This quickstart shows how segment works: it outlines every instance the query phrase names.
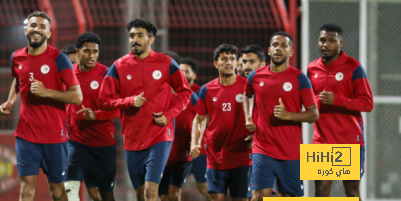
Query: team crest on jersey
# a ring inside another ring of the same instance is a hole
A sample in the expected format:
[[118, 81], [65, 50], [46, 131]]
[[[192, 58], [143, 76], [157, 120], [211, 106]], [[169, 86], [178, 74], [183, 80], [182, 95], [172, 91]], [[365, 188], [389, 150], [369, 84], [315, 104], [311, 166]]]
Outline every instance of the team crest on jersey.
[[292, 84], [290, 82], [286, 82], [285, 84], [284, 82], [283, 89], [288, 92], [289, 90], [290, 92], [292, 88]]
[[215, 96], [213, 99], [214, 102], [218, 100], [217, 99]]
[[264, 82], [260, 82], [260, 86], [264, 86]]
[[339, 72], [338, 72], [335, 77], [337, 81], [339, 81], [343, 80], [344, 76], [343, 73]]
[[162, 76], [162, 74], [159, 70], [155, 70], [152, 74], [152, 75], [155, 80], [159, 80]]
[[132, 79], [132, 76], [131, 75], [127, 75], [127, 79], [130, 80]]
[[44, 74], [46, 74], [50, 71], [50, 67], [47, 65], [43, 65], [41, 68], [41, 72]]
[[22, 65], [21, 64], [17, 67], [20, 69], [22, 69]]
[[314, 74], [316, 75], [313, 77], [317, 78], [318, 76], [318, 74]]
[[99, 85], [100, 84], [96, 81], [92, 81], [90, 85], [92, 89], [95, 89], [93, 90], [98, 89]]
[[237, 94], [236, 98], [235, 98], [238, 103], [242, 103], [244, 98], [242, 94]]
[[17, 186], [19, 182], [17, 166], [17, 159], [15, 150], [9, 147], [4, 145], [0, 145], [0, 194], [7, 192], [13, 189]]

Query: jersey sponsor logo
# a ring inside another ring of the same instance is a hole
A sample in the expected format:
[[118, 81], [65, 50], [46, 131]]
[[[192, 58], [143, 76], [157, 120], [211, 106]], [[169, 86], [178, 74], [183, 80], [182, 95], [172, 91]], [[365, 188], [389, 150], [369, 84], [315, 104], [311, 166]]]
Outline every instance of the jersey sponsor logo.
[[339, 72], [338, 72], [335, 77], [336, 80], [339, 81], [343, 80], [344, 76], [343, 73]]
[[318, 76], [318, 74], [314, 74], [316, 75], [313, 77], [317, 78]]
[[152, 74], [152, 75], [155, 80], [159, 80], [162, 76], [162, 74], [159, 70], [155, 70]]
[[132, 79], [132, 76], [131, 75], [127, 75], [127, 79], [130, 80]]
[[289, 82], [285, 82], [283, 86], [283, 89], [288, 92], [289, 90], [290, 92], [292, 88], [292, 84]]
[[0, 194], [7, 192], [13, 189], [18, 185], [19, 181], [19, 179], [17, 167], [17, 159], [15, 150], [9, 147], [4, 145], [0, 145]]
[[43, 65], [41, 68], [41, 72], [44, 74], [46, 74], [50, 71], [50, 67], [47, 65]]
[[264, 86], [264, 82], [260, 82], [260, 86]]
[[17, 67], [20, 69], [22, 69], [22, 65], [21, 64]]
[[213, 99], [214, 102], [218, 100], [217, 99], [215, 96]]
[[242, 94], [237, 94], [236, 98], [235, 98], [238, 103], [242, 103], [244, 98]]
[[95, 90], [96, 89], [98, 89], [99, 85], [100, 84], [96, 81], [92, 81], [90, 85], [91, 88]]

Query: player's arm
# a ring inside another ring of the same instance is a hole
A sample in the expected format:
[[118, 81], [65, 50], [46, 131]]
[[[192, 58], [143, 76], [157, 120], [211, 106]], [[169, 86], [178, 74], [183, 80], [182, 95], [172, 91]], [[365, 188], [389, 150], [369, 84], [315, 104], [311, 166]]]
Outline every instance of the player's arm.
[[343, 97], [339, 95], [332, 92], [324, 91], [319, 95], [321, 99], [323, 104], [335, 105], [344, 107], [350, 110], [362, 112], [371, 112], [374, 106], [373, 98], [369, 82], [368, 82], [366, 73], [361, 64], [353, 72], [352, 82], [352, 86], [355, 98], [351, 98]]
[[65, 103], [78, 105], [82, 102], [83, 98], [83, 96], [81, 90], [80, 85], [74, 85], [67, 87], [67, 91], [60, 91], [46, 88], [42, 82], [38, 80], [34, 79], [33, 78], [33, 83], [31, 84], [30, 89], [31, 93], [40, 97], [50, 98], [51, 99]]
[[206, 127], [206, 116], [201, 115], [197, 114], [194, 119], [193, 121], [191, 135], [191, 148], [190, 155], [192, 158], [196, 158], [199, 156], [201, 147], [201, 140]]
[[255, 92], [254, 93], [253, 84], [253, 78], [256, 73], [256, 71], [252, 71], [249, 75], [247, 79], [247, 82], [245, 88], [243, 106], [245, 116], [246, 124], [246, 129], [251, 132], [255, 131], [257, 128], [254, 122], [252, 117], [253, 103], [254, 99], [253, 96]]
[[84, 104], [83, 106], [82, 104], [82, 109], [77, 112], [77, 114], [83, 113], [82, 114], [86, 120], [100, 120], [98, 121], [107, 120], [111, 120], [116, 118], [120, 116], [120, 111], [118, 110], [106, 111], [98, 110], [94, 111], [90, 108], [85, 108]]
[[17, 78], [14, 78], [14, 79], [11, 86], [9, 94], [7, 101], [0, 106], [0, 111], [2, 115], [7, 115], [11, 113], [11, 110], [14, 103], [19, 97], [20, 96], [19, 92], [19, 88]]
[[128, 97], [122, 98], [121, 99], [119, 95], [120, 91], [119, 77], [114, 63], [107, 72], [102, 83], [97, 103], [99, 108], [102, 110], [108, 110], [127, 109], [133, 107], [139, 108], [143, 105], [146, 100], [144, 96], [144, 91], [140, 94]]
[[169, 110], [165, 111], [162, 115], [164, 115], [167, 121], [168, 122], [169, 122], [179, 114], [189, 102], [192, 94], [192, 92], [186, 79], [183, 73], [180, 69], [177, 63], [172, 59], [171, 60], [171, 61], [169, 73], [169, 78], [168, 82], [175, 92], [175, 97], [173, 102]]
[[305, 106], [305, 111], [299, 112], [289, 112], [287, 111], [283, 102], [280, 97], [279, 101], [280, 105], [276, 105], [274, 109], [274, 116], [279, 119], [283, 120], [287, 120], [299, 122], [315, 122], [317, 121], [319, 117], [319, 113], [316, 104], [308, 106]]

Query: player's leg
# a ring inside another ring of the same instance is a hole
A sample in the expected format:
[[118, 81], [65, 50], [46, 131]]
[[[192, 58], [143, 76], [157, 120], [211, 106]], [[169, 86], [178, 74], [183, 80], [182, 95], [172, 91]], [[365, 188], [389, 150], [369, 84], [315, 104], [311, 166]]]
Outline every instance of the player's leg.
[[126, 151], [126, 162], [128, 171], [131, 181], [132, 184], [136, 192], [137, 200], [139, 201], [143, 201], [145, 200], [144, 193], [145, 175], [146, 171], [145, 166], [146, 160], [149, 154], [149, 150], [147, 148], [146, 150], [136, 151]]
[[193, 164], [191, 170], [191, 174], [193, 174], [195, 178], [196, 182], [196, 186], [199, 192], [204, 196], [205, 196], [208, 201], [212, 201], [212, 199], [209, 193], [208, 194], [207, 185], [206, 171], [207, 167], [207, 158], [206, 153], [205, 155], [201, 155], [192, 161]]
[[171, 171], [170, 175], [168, 193], [168, 197], [170, 201], [180, 201], [181, 199], [181, 194], [183, 186], [190, 172], [192, 166], [192, 162], [190, 161], [187, 161], [183, 162], [179, 162], [171, 166]]
[[67, 147], [67, 143], [49, 144], [41, 144], [42, 158], [42, 162], [41, 166], [48, 179], [50, 191], [51, 196], [54, 201], [67, 201], [68, 199], [65, 188], [64, 183], [66, 177], [67, 165], [67, 158], [68, 152]]
[[[360, 193], [359, 188], [360, 184], [360, 180], [354, 180], [356, 181], [351, 180], [347, 181], [348, 180], [344, 180], [343, 183], [345, 191], [345, 195], [348, 197], [360, 197]], [[360, 179], [362, 179], [364, 172], [365, 153], [365, 146], [361, 146], [360, 149]], [[359, 198], [360, 200], [362, 199], [360, 198]]]
[[210, 195], [213, 201], [225, 201], [226, 197], [226, 195], [229, 185], [228, 181], [230, 175], [229, 170], [219, 170], [207, 168], [207, 186], [208, 192]]
[[231, 169], [230, 172], [230, 177], [229, 184], [230, 194], [232, 198], [233, 201], [246, 201], [251, 198], [252, 198], [252, 183], [251, 179], [252, 175], [252, 166], [244, 166], [239, 168]]
[[20, 201], [33, 200], [35, 193], [35, 189], [37, 177], [39, 173], [40, 166], [41, 156], [40, 152], [35, 144], [18, 137], [16, 137], [15, 146], [16, 150], [17, 160], [18, 172], [20, 180]]
[[37, 175], [33, 175], [29, 176], [26, 176], [20, 177], [20, 193], [19, 200], [22, 201], [29, 201], [33, 200], [35, 193], [35, 189], [37, 177]]
[[116, 172], [116, 145], [110, 145], [112, 146], [100, 147], [93, 147], [85, 146], [87, 151], [90, 155], [87, 159], [85, 167], [86, 167], [86, 173], [85, 182], [90, 184], [92, 183], [98, 187], [100, 195], [103, 201], [114, 201], [114, 196], [113, 192]]
[[77, 142], [73, 141], [68, 141], [67, 144], [68, 155], [67, 160], [67, 165], [68, 165], [66, 177], [64, 184], [66, 192], [67, 195], [69, 200], [79, 200], [79, 194], [81, 182], [84, 179], [85, 175], [85, 169], [83, 165], [84, 158], [88, 156], [85, 150], [81, 144]]
[[253, 154], [252, 157], [252, 179], [255, 192], [255, 200], [259, 201], [263, 201], [263, 197], [271, 197], [275, 178], [276, 177], [274, 171], [270, 165], [267, 165], [273, 161], [270, 157], [269, 157], [263, 154]]
[[332, 180], [315, 180], [315, 197], [329, 197], [330, 195], [331, 188], [332, 184]]
[[87, 184], [88, 183], [84, 183], [86, 184], [86, 187], [89, 197], [94, 201], [102, 201], [100, 193], [98, 188], [96, 187], [89, 187]]
[[300, 178], [300, 160], [281, 160], [273, 159], [274, 162], [271, 163], [272, 168], [274, 168], [274, 170], [277, 176], [277, 181], [278, 187], [280, 190], [281, 195], [284, 197], [295, 197], [295, 196], [299, 197], [304, 195], [304, 187], [303, 182]]
[[170, 141], [160, 142], [155, 144], [149, 148], [149, 154], [145, 164], [146, 164], [145, 184], [144, 195], [146, 201], [157, 201], [158, 197], [158, 192], [159, 184], [163, 175], [164, 170], [171, 150], [172, 142]]
[[158, 193], [161, 200], [164, 201], [169, 201], [168, 195], [169, 187], [170, 174], [172, 166], [168, 167], [165, 167], [165, 169], [163, 173], [163, 176], [159, 185]]

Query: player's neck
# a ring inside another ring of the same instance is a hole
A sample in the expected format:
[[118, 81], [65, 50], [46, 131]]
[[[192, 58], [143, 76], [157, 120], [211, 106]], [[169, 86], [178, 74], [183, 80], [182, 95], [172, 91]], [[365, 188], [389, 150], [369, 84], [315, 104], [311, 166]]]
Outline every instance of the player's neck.
[[46, 51], [47, 46], [47, 42], [44, 42], [40, 47], [36, 48], [34, 48], [28, 45], [28, 53], [29, 55], [33, 55], [34, 56], [39, 55]]
[[288, 62], [286, 62], [282, 64], [278, 66], [277, 66], [273, 63], [271, 63], [270, 67], [270, 71], [275, 73], [279, 73], [284, 71], [287, 70], [288, 66], [289, 66]]
[[95, 67], [87, 67], [85, 66], [81, 63], [79, 63], [78, 68], [79, 66], [79, 70], [83, 72], [87, 72], [93, 69]]
[[237, 76], [234, 74], [230, 75], [220, 75], [219, 79], [219, 83], [224, 86], [228, 86], [234, 84], [236, 82]]
[[322, 57], [322, 60], [325, 65], [331, 65], [333, 61], [335, 61], [339, 58], [340, 54], [336, 55], [338, 56], [332, 58], [329, 60], [327, 60]]

